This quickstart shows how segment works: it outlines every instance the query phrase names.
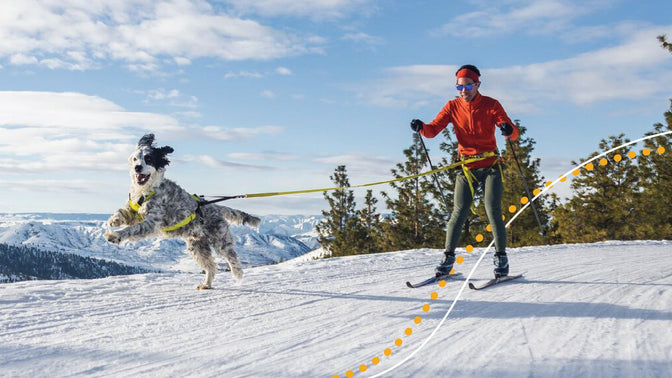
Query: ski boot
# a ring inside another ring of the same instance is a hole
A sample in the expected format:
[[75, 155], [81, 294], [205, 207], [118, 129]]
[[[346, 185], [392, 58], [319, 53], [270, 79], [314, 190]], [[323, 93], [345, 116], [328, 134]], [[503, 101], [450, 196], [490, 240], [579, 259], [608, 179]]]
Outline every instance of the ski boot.
[[495, 278], [499, 278], [507, 276], [509, 272], [508, 258], [505, 252], [502, 253], [496, 252], [493, 257], [493, 262], [495, 267], [494, 270], [494, 274]]
[[450, 274], [453, 269], [453, 267], [455, 260], [455, 253], [444, 252], [444, 257], [440, 265], [436, 267], [436, 277], [446, 276]]

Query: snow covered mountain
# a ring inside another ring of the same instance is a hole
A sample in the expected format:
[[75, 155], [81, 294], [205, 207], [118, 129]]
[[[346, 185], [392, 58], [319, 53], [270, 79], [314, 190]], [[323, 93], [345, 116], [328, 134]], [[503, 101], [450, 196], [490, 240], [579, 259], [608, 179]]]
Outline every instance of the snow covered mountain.
[[[34, 247], [47, 251], [56, 251], [109, 260], [129, 265], [151, 269], [189, 271], [198, 271], [198, 267], [185, 251], [186, 247], [184, 242], [178, 239], [164, 240], [156, 239], [118, 245], [109, 244], [103, 237], [107, 227], [105, 223], [109, 215], [93, 214], [0, 214], [0, 243], [11, 245], [22, 245]], [[319, 247], [313, 230], [320, 218], [308, 216], [269, 216], [263, 218], [259, 231], [243, 226], [232, 226], [237, 251], [244, 267], [272, 264], [287, 260], [304, 254]], [[221, 259], [220, 264], [226, 264]]]
[[[90, 280], [31, 281], [0, 285], [0, 377], [86, 376], [139, 377], [334, 377], [672, 377], [672, 241], [640, 241], [509, 248], [512, 273], [526, 272], [524, 278], [481, 291], [465, 290], [466, 281], [452, 280], [443, 287], [435, 285], [409, 290], [404, 281], [426, 278], [440, 258], [442, 250], [424, 249], [306, 261], [291, 260], [279, 264], [247, 268], [242, 284], [236, 285], [229, 274], [218, 274], [213, 291], [196, 291], [201, 275], [182, 272], [149, 273]], [[491, 254], [483, 255], [484, 249], [478, 247], [471, 253], [458, 251], [465, 261], [455, 268], [476, 282], [492, 277]]]

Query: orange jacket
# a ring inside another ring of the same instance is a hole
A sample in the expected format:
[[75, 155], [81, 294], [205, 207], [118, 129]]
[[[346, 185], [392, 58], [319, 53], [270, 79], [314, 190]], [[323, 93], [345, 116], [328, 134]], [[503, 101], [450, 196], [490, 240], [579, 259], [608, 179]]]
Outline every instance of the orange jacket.
[[[458, 152], [462, 155], [469, 156], [497, 150], [495, 134], [496, 126], [502, 123], [509, 123], [513, 128], [513, 132], [510, 136], [510, 140], [516, 140], [520, 134], [517, 127], [508, 116], [499, 102], [491, 97], [484, 96], [478, 93], [471, 102], [466, 102], [461, 97], [449, 101], [438, 114], [433, 121], [424, 125], [421, 134], [428, 138], [432, 138], [441, 132], [451, 122], [458, 141]], [[486, 167], [492, 165], [497, 158], [494, 157], [466, 165], [471, 169]]]

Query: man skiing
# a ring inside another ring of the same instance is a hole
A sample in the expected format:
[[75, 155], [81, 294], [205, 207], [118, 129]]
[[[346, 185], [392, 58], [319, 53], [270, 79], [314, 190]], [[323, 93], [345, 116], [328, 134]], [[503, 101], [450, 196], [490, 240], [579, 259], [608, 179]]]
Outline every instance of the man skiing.
[[457, 176], [454, 189], [454, 207], [448, 223], [444, 258], [436, 270], [437, 277], [450, 274], [455, 260], [455, 250], [468, 213], [471, 208], [476, 190], [480, 188], [484, 191], [484, 202], [487, 216], [490, 222], [495, 242], [494, 273], [496, 278], [507, 276], [509, 271], [508, 258], [506, 254], [506, 232], [501, 210], [501, 201], [503, 189], [501, 162], [496, 143], [495, 127], [499, 127], [503, 136], [515, 141], [519, 135], [518, 127], [513, 123], [497, 100], [480, 94], [480, 71], [474, 65], [463, 65], [456, 73], [456, 87], [460, 96], [449, 101], [431, 123], [425, 123], [418, 119], [411, 120], [411, 128], [425, 137], [432, 138], [439, 134], [451, 122], [458, 142], [458, 152], [461, 160], [480, 158], [481, 160], [463, 165], [463, 173]]

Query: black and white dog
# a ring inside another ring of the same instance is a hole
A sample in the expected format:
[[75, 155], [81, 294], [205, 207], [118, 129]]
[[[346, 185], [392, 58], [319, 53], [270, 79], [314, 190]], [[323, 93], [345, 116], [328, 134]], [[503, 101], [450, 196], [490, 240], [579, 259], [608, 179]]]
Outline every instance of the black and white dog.
[[116, 211], [107, 222], [111, 227], [128, 226], [117, 231], [110, 231], [104, 235], [108, 241], [115, 244], [124, 241], [137, 241], [150, 237], [181, 238], [186, 241], [188, 250], [197, 263], [203, 268], [206, 274], [205, 280], [197, 289], [210, 289], [217, 269], [213, 253], [215, 251], [224, 257], [228, 263], [234, 278], [241, 281], [243, 274], [239, 259], [234, 249], [234, 244], [228, 222], [258, 227], [260, 219], [238, 210], [212, 204], [199, 207], [200, 198], [191, 195], [173, 181], [164, 178], [165, 169], [169, 162], [166, 155], [174, 151], [172, 147], [166, 146], [158, 148], [154, 147], [154, 134], [147, 134], [140, 139], [136, 149], [130, 156], [128, 161], [131, 184], [128, 202], [125, 207]]

